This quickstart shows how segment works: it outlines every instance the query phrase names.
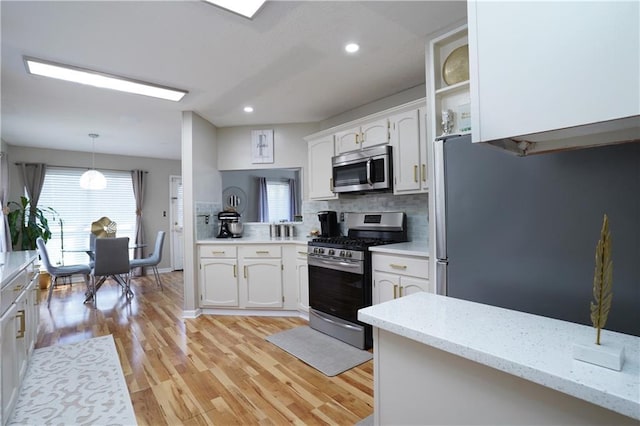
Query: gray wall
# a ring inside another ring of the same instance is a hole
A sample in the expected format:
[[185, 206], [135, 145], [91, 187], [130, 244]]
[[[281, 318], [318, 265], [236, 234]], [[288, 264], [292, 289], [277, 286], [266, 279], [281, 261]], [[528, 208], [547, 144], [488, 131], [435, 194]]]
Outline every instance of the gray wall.
[[[169, 216], [170, 203], [169, 196], [169, 176], [174, 175], [181, 176], [181, 165], [179, 160], [166, 160], [101, 154], [95, 156], [95, 164], [96, 168], [123, 170], [141, 169], [148, 171], [143, 214], [145, 236], [152, 245], [157, 231], [162, 230], [166, 231], [168, 236], [170, 231]], [[4, 147], [7, 153], [9, 162], [9, 179], [10, 183], [9, 200], [18, 200], [23, 193], [23, 181], [16, 162], [40, 162], [57, 166], [83, 167], [91, 163], [91, 154], [86, 152], [66, 151], [36, 148], [28, 148], [10, 145], [5, 143]], [[158, 268], [162, 269], [169, 269], [171, 265], [169, 242], [167, 238], [164, 245], [162, 261]], [[166, 211], [166, 217], [162, 214]]]

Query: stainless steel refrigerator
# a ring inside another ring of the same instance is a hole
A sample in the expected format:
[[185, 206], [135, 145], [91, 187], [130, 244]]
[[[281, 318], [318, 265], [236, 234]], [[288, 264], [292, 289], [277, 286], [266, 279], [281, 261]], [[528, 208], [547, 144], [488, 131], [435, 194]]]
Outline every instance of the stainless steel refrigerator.
[[472, 143], [469, 135], [451, 137], [434, 143], [434, 185], [436, 233], [436, 287], [439, 294], [589, 325], [596, 247], [600, 234], [604, 213], [608, 214], [613, 245], [613, 302], [606, 329], [640, 336], [640, 142], [522, 157], [517, 157], [493, 147]]

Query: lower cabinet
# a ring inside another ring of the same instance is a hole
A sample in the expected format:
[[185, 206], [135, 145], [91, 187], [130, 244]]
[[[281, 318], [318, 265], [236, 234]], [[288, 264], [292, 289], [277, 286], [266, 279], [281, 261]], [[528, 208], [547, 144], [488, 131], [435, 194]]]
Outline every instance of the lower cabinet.
[[306, 244], [303, 246], [296, 246], [296, 260], [295, 265], [297, 289], [297, 309], [304, 312], [309, 312], [309, 280], [308, 271], [307, 248]]
[[[0, 380], [1, 384], [0, 409], [0, 425], [6, 424], [16, 403], [22, 381], [26, 373], [30, 358], [34, 350], [37, 337], [39, 318], [38, 297], [38, 274], [32, 261], [8, 283], [2, 287], [0, 318]], [[14, 252], [14, 256], [24, 259], [24, 253], [32, 252]], [[33, 261], [37, 256], [34, 251]]]
[[243, 307], [252, 308], [282, 308], [284, 303], [282, 273], [283, 268], [282, 261], [281, 247], [274, 245], [248, 245], [239, 247], [239, 257], [243, 272], [241, 280], [245, 297]]
[[401, 297], [421, 291], [433, 292], [434, 291], [430, 283], [428, 272], [428, 257], [416, 256], [407, 256], [383, 253], [372, 253], [373, 279], [373, 303], [375, 304]]
[[206, 307], [239, 307], [238, 265], [237, 258], [237, 246], [223, 245], [218, 246], [210, 245], [202, 245], [199, 251], [200, 287], [200, 292], [201, 306]]

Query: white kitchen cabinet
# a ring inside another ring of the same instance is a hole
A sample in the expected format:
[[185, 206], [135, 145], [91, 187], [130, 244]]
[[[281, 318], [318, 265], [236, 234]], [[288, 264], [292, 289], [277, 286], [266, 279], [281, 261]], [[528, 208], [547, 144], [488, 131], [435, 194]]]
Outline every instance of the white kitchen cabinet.
[[409, 255], [400, 255], [374, 252], [372, 256], [373, 282], [373, 303], [376, 304], [391, 300], [421, 291], [434, 292], [434, 290], [430, 284], [428, 269], [428, 257]]
[[239, 307], [239, 302], [238, 268], [237, 253], [237, 247], [230, 245], [202, 245], [199, 250], [200, 264], [200, 298], [202, 307]]
[[334, 199], [339, 196], [333, 192], [332, 167], [331, 159], [335, 155], [334, 144], [334, 139], [333, 135], [326, 135], [317, 139], [312, 139], [308, 141], [308, 158], [309, 200], [321, 200]]
[[283, 279], [282, 274], [283, 268], [281, 247], [277, 245], [248, 245], [239, 247], [239, 260], [242, 271], [242, 290], [243, 307], [252, 308], [282, 308], [284, 303], [283, 290]]
[[387, 118], [365, 122], [357, 126], [337, 132], [335, 136], [337, 154], [348, 152], [379, 145], [383, 145], [389, 143], [389, 122]]
[[427, 155], [426, 134], [424, 120], [425, 108], [420, 108], [396, 114], [389, 118], [391, 133], [390, 143], [393, 149], [394, 194], [404, 194], [424, 192], [428, 191], [427, 166]]
[[0, 363], [0, 370], [2, 385], [2, 399], [1, 397], [2, 420], [1, 424], [5, 425], [16, 402], [19, 390], [19, 374], [18, 367], [19, 365], [17, 347], [17, 340], [18, 320], [16, 315], [18, 310], [17, 305], [11, 304], [8, 309], [0, 318], [0, 335], [1, 343], [0, 352], [1, 356]]
[[522, 154], [632, 140], [640, 135], [640, 79], [637, 74], [640, 64], [640, 3], [636, 1], [622, 2], [492, 2], [468, 1], [471, 96], [472, 138], [474, 142], [489, 142]]
[[297, 246], [295, 267], [297, 287], [297, 309], [304, 312], [309, 312], [309, 281], [308, 270], [307, 247], [306, 243], [303, 247], [302, 245]]

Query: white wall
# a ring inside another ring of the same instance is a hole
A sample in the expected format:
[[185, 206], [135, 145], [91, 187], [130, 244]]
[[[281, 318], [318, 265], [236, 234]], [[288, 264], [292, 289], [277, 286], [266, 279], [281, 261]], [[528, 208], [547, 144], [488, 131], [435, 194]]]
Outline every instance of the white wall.
[[217, 137], [217, 129], [212, 124], [195, 113], [190, 111], [184, 111], [182, 121], [182, 156], [184, 203], [184, 305], [185, 316], [197, 316], [199, 292], [197, 283], [198, 271], [195, 224], [196, 220], [196, 203], [216, 203], [221, 204], [222, 188], [221, 175], [217, 168], [218, 160]]
[[[299, 168], [303, 169], [301, 187], [303, 191], [302, 198], [306, 198], [308, 193], [306, 182], [308, 182], [307, 151], [307, 143], [303, 138], [318, 131], [318, 123], [295, 123], [291, 124], [271, 124], [256, 126], [243, 126], [222, 128], [218, 128], [218, 170], [237, 170], [275, 168]], [[274, 129], [274, 163], [268, 164], [251, 164], [251, 130]]]
[[[151, 245], [154, 241], [157, 231], [163, 230], [169, 233], [169, 214], [170, 208], [169, 175], [181, 175], [181, 168], [180, 161], [101, 154], [95, 156], [95, 167], [104, 169], [127, 170], [139, 169], [148, 171], [146, 185], [143, 214], [145, 236]], [[54, 166], [87, 167], [91, 164], [91, 154], [85, 152], [67, 151], [15, 146], [4, 143], [9, 162], [9, 180], [10, 184], [9, 199], [16, 202], [23, 193], [24, 184], [19, 169], [14, 163], [18, 162], [39, 162]], [[170, 268], [171, 264], [169, 244], [164, 244], [162, 260], [158, 268]], [[165, 211], [167, 216], [162, 216]]]

